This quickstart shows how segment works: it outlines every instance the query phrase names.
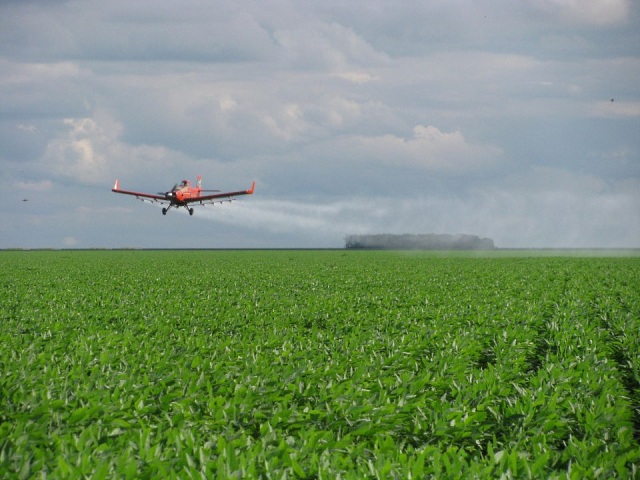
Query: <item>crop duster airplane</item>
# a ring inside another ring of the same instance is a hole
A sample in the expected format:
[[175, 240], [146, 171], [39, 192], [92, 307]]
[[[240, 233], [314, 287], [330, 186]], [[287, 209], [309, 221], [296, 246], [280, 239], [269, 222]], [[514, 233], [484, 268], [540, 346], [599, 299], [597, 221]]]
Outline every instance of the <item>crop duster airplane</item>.
[[184, 180], [175, 186], [169, 191], [162, 193], [154, 194], [123, 190], [119, 186], [119, 180], [116, 179], [112, 192], [135, 196], [139, 200], [151, 203], [167, 204], [169, 206], [161, 208], [164, 216], [172, 208], [185, 207], [191, 216], [195, 212], [191, 205], [203, 205], [234, 201], [235, 196], [250, 194], [254, 194], [255, 184], [255, 180], [251, 185], [250, 189], [241, 191], [207, 194], [203, 194], [203, 192], [221, 192], [218, 190], [203, 190], [201, 187], [202, 177], [198, 175], [195, 187], [192, 186], [189, 180]]

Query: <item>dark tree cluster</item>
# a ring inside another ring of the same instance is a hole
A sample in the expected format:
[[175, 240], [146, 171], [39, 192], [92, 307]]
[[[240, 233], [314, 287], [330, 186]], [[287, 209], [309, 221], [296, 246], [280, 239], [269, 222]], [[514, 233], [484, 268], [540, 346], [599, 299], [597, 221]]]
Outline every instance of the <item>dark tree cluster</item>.
[[348, 235], [345, 240], [347, 249], [382, 249], [405, 250], [490, 250], [495, 248], [493, 240], [489, 238], [481, 238], [475, 235], [458, 234], [454, 235], [448, 234], [403, 234], [399, 235], [389, 234], [374, 234], [370, 235]]

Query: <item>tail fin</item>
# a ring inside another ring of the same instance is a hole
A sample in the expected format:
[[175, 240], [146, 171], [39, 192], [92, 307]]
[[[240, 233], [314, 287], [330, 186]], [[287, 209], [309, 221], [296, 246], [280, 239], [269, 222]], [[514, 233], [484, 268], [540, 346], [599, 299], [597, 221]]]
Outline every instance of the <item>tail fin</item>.
[[203, 176], [199, 175], [197, 177], [196, 187], [199, 188], [201, 188], [202, 182], [202, 177]]

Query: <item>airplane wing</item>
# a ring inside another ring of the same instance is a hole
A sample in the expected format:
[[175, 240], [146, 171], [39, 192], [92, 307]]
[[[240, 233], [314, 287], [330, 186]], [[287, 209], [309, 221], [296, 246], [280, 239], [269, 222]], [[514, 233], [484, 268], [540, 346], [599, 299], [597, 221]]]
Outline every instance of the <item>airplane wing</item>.
[[198, 197], [187, 198], [183, 200], [186, 203], [198, 203], [202, 204], [209, 203], [215, 203], [225, 201], [222, 199], [228, 199], [233, 200], [229, 197], [233, 197], [241, 195], [253, 194], [255, 187], [255, 180], [251, 185], [250, 189], [246, 190], [231, 192], [219, 193], [208, 195], [202, 195]]
[[120, 181], [116, 180], [113, 189], [112, 187], [112, 192], [130, 195], [132, 195], [141, 200], [151, 202], [159, 202], [161, 203], [168, 202], [167, 198], [163, 195], [152, 194], [146, 193], [123, 190], [119, 188], [119, 182]]

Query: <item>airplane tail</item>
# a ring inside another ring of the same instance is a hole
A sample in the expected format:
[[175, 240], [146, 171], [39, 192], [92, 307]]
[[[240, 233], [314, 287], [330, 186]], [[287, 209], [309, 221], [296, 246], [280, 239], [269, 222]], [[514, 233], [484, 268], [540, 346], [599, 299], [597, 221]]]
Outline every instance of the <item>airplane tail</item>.
[[202, 183], [202, 177], [203, 176], [199, 175], [197, 177], [196, 187], [201, 189]]

